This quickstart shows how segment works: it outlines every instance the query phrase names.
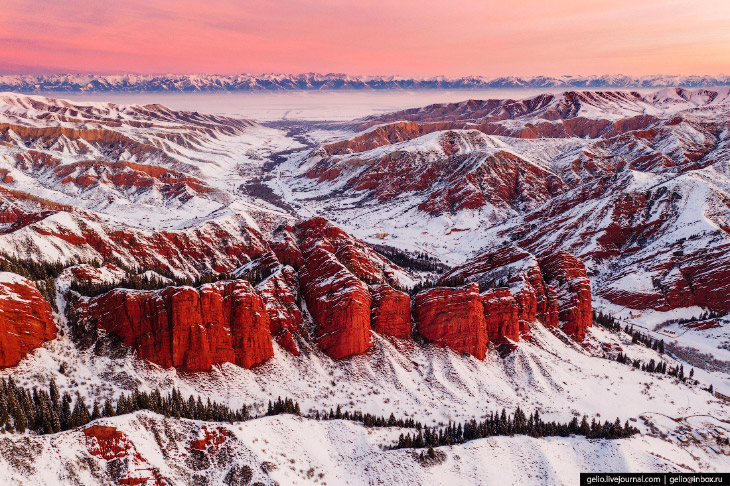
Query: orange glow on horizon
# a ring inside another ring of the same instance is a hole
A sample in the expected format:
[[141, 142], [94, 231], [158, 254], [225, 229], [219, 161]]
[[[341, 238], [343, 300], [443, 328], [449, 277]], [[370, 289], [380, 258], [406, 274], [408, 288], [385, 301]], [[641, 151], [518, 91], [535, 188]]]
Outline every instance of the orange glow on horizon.
[[92, 72], [97, 73], [292, 73], [307, 72], [420, 76], [447, 75], [517, 76], [578, 74], [730, 74], [730, 2], [726, 0], [616, 0], [612, 2], [565, 0], [553, 2], [526, 0], [512, 2], [471, 0], [448, 3], [432, 0], [375, 0], [363, 2], [324, 0], [241, 1], [231, 0], [121, 0], [115, 3], [90, 0], [5, 0], [0, 11], [0, 73]]

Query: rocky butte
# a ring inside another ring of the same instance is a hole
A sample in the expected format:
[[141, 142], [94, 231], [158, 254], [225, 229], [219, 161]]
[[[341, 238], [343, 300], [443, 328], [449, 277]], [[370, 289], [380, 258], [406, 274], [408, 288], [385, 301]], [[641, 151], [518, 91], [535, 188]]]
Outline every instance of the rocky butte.
[[[171, 287], [158, 291], [115, 290], [95, 298], [81, 300], [77, 310], [81, 321], [119, 337], [122, 343], [135, 349], [140, 357], [162, 366], [201, 372], [226, 361], [250, 368], [273, 357], [272, 340], [297, 357], [304, 342], [310, 341], [330, 358], [339, 359], [368, 352], [372, 345], [372, 332], [408, 340], [414, 331], [434, 343], [484, 359], [488, 343], [516, 342], [538, 320], [548, 327], [560, 325], [564, 331], [581, 341], [591, 321], [590, 286], [582, 261], [565, 251], [539, 259], [514, 245], [483, 255], [442, 277], [444, 283], [457, 278], [475, 282], [458, 287], [445, 285], [421, 291], [413, 298], [397, 289], [399, 268], [361, 242], [320, 217], [277, 229], [273, 247], [233, 273], [240, 278], [197, 287]], [[310, 332], [301, 304], [305, 301], [312, 323]], [[266, 276], [254, 287], [248, 281], [256, 276]], [[281, 257], [295, 266], [282, 265]], [[493, 282], [501, 279], [500, 287]]]
[[54, 321], [51, 307], [32, 282], [13, 273], [0, 272], [0, 368], [15, 366], [30, 352], [44, 343], [56, 337], [56, 326]]
[[260, 363], [273, 356], [269, 316], [263, 301], [247, 280], [237, 280], [204, 285], [197, 289], [189, 287], [172, 287], [158, 291], [135, 291], [117, 289], [83, 303], [78, 312], [82, 320], [119, 337], [124, 344], [136, 350], [140, 357], [164, 367], [177, 367], [191, 371], [208, 370], [214, 365], [229, 362], [248, 368]]

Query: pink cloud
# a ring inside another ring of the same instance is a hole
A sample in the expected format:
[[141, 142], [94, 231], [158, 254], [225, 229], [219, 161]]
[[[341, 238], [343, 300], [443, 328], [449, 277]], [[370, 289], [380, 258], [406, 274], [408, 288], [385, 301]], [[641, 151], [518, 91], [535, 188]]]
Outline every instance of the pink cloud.
[[0, 71], [179, 72], [250, 73], [273, 72], [345, 72], [355, 74], [452, 75], [513, 75], [689, 73], [715, 74], [730, 71], [730, 3], [726, 0], [663, 0], [602, 2], [569, 0], [550, 2], [527, 0], [516, 2], [465, 0], [450, 3], [431, 0], [373, 0], [369, 2], [293, 0], [274, 1], [180, 0], [100, 2], [93, 0], [5, 0], [0, 11]]

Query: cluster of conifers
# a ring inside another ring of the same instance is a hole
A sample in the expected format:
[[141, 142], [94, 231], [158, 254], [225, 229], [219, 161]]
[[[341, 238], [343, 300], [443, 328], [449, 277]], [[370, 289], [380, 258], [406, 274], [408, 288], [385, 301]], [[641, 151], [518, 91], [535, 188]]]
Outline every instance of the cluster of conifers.
[[74, 399], [68, 392], [60, 394], [55, 381], [51, 381], [48, 390], [35, 388], [28, 390], [17, 385], [12, 378], [0, 380], [0, 428], [10, 432], [24, 433], [28, 430], [40, 434], [54, 433], [79, 427], [99, 418], [126, 414], [141, 410], [148, 410], [170, 417], [219, 422], [230, 422], [248, 420], [249, 414], [246, 405], [239, 410], [232, 410], [227, 406], [192, 396], [185, 399], [177, 388], [163, 396], [158, 390], [148, 393], [136, 390], [128, 395], [121, 394], [115, 405], [108, 399], [102, 404], [95, 402], [90, 409], [81, 395], [77, 393]]
[[528, 417], [519, 407], [509, 416], [504, 408], [501, 413], [491, 413], [484, 421], [477, 421], [473, 419], [464, 423], [451, 423], [443, 427], [419, 427], [417, 433], [400, 434], [398, 444], [393, 448], [413, 448], [436, 447], [440, 445], [460, 444], [472, 440], [494, 436], [502, 436], [525, 435], [534, 437], [563, 436], [577, 435], [597, 439], [616, 439], [628, 437], [638, 433], [638, 429], [630, 425], [627, 420], [623, 426], [618, 418], [612, 423], [607, 420], [602, 424], [594, 418], [589, 424], [587, 416], [583, 416], [581, 423], [575, 416], [569, 423], [562, 423], [542, 420], [537, 410]]
[[632, 343], [635, 344], [639, 343], [643, 344], [647, 347], [664, 355], [665, 347], [664, 340], [653, 339], [648, 335], [635, 330], [632, 326], [627, 325], [622, 328], [618, 320], [609, 314], [605, 314], [601, 311], [597, 313], [594, 309], [593, 314], [593, 321], [598, 324], [612, 331], [617, 333], [622, 331], [632, 337]]
[[[135, 390], [128, 395], [121, 394], [115, 405], [108, 399], [102, 404], [95, 402], [90, 411], [83, 397], [77, 394], [75, 399], [67, 392], [60, 394], [55, 381], [51, 381], [48, 390], [34, 388], [30, 390], [17, 386], [13, 379], [0, 379], [0, 427], [9, 432], [23, 433], [29, 430], [39, 434], [49, 434], [80, 427], [96, 419], [147, 410], [170, 417], [219, 422], [236, 422], [250, 419], [249, 408], [244, 405], [240, 410], [234, 411], [224, 405], [190, 396], [186, 400], [179, 390], [175, 389], [163, 396], [158, 389], [150, 393]], [[356, 411], [343, 411], [338, 405], [336, 410], [315, 412], [308, 417], [319, 420], [349, 420], [359, 422], [368, 427], [398, 427], [416, 429], [413, 434], [402, 434], [394, 448], [419, 448], [462, 443], [474, 439], [497, 435], [529, 435], [535, 437], [581, 435], [591, 438], [603, 438], [612, 439], [631, 436], [639, 431], [627, 422], [622, 426], [618, 419], [613, 423], [606, 422], [601, 424], [595, 419], [589, 424], [585, 416], [580, 424], [576, 418], [566, 424], [543, 421], [536, 410], [528, 419], [519, 407], [513, 415], [493, 413], [481, 423], [474, 420], [442, 427], [428, 427], [413, 419], [396, 419], [392, 412], [389, 418]], [[275, 402], [269, 402], [266, 415], [290, 414], [301, 415], [299, 403], [291, 399], [279, 397]]]
[[41, 294], [50, 304], [55, 311], [58, 311], [56, 300], [56, 291], [54, 279], [63, 271], [64, 267], [63, 263], [57, 262], [53, 263], [39, 262], [31, 260], [23, 260], [0, 253], [0, 272], [9, 272], [17, 274], [35, 282], [35, 284]]
[[[614, 360], [618, 362], [629, 365], [644, 372], [664, 374], [677, 378], [683, 382], [698, 383], [694, 378], [694, 369], [691, 369], [688, 375], [686, 375], [682, 364], [673, 367], [662, 361], [657, 362], [652, 358], [647, 363], [639, 359], [632, 359], [620, 351]], [[649, 348], [663, 355], [665, 351], [665, 345], [664, 340], [660, 340], [654, 339], [643, 333], [634, 330], [633, 326], [626, 325], [622, 328], [618, 320], [609, 314], [597, 313], [594, 311], [593, 321], [616, 333], [624, 332], [632, 337], [632, 344], [636, 344], [640, 343]], [[706, 316], [718, 316], [714, 313], [705, 313], [699, 319], [710, 318]], [[712, 385], [705, 389], [711, 393], [715, 393]], [[693, 322], [691, 319], [686, 322]]]

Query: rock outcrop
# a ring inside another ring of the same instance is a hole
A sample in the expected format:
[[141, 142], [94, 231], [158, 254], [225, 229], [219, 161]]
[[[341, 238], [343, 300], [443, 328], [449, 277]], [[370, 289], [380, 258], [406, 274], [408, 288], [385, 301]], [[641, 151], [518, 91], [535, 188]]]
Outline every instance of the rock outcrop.
[[557, 296], [554, 288], [545, 283], [538, 261], [531, 253], [515, 245], [508, 245], [495, 251], [485, 253], [444, 275], [442, 280], [461, 279], [492, 285], [503, 285], [508, 287], [513, 295], [518, 306], [518, 313], [521, 331], [529, 330], [529, 324], [537, 319], [549, 327], [558, 326], [558, 309]]
[[467, 353], [481, 360], [485, 358], [488, 339], [482, 301], [477, 283], [458, 288], [438, 287], [422, 291], [415, 296], [414, 303], [414, 316], [417, 331], [427, 339], [437, 344], [446, 346], [459, 352]]
[[340, 263], [346, 267], [349, 271], [360, 279], [370, 284], [383, 283], [393, 283], [397, 281], [395, 274], [397, 267], [388, 260], [377, 253], [361, 241], [356, 239], [323, 218], [316, 217], [300, 223], [296, 227], [296, 234], [299, 238], [301, 251], [306, 252], [315, 246], [321, 247], [334, 255]]
[[520, 336], [519, 313], [519, 307], [512, 293], [506, 288], [499, 288], [495, 289], [491, 289], [481, 294], [488, 341], [497, 341], [503, 338], [507, 338], [513, 341], [519, 341]]
[[302, 254], [297, 242], [293, 227], [288, 225], [282, 225], [275, 230], [272, 236], [271, 247], [276, 256], [281, 263], [298, 268], [302, 263]]
[[83, 322], [94, 325], [120, 338], [122, 343], [135, 349], [140, 357], [164, 367], [176, 367], [192, 371], [209, 370], [215, 364], [230, 362], [249, 368], [266, 360], [273, 356], [269, 316], [263, 301], [247, 281], [237, 280], [204, 285], [197, 289], [189, 287], [172, 287], [158, 291], [135, 291], [118, 289], [82, 303], [78, 313]]
[[57, 331], [54, 321], [51, 307], [31, 281], [12, 273], [0, 272], [0, 368], [15, 366], [32, 350], [40, 346], [46, 341], [54, 339]]
[[411, 336], [411, 300], [409, 295], [403, 292], [398, 291], [386, 284], [370, 286], [370, 292], [372, 299], [371, 326], [374, 331], [378, 333], [401, 338], [405, 338]]
[[323, 246], [316, 246], [304, 251], [303, 264], [300, 270], [300, 284], [309, 311], [315, 323], [315, 334], [320, 348], [329, 356], [336, 359], [363, 353], [371, 347], [370, 325], [371, 299], [367, 286], [338, 261], [334, 255]]
[[113, 426], [101, 425], [97, 423], [86, 428], [82, 432], [87, 450], [91, 455], [107, 461], [107, 470], [115, 484], [128, 486], [139, 485], [162, 486], [169, 484], [169, 480], [165, 478], [142, 456], [128, 436]]
[[302, 313], [297, 305], [299, 298], [297, 275], [292, 267], [285, 266], [256, 286], [256, 289], [263, 300], [269, 317], [271, 334], [280, 345], [295, 356], [299, 356], [299, 349], [292, 335], [299, 332], [303, 321]]
[[[312, 218], [297, 225], [291, 230], [279, 230], [279, 242], [275, 249], [281, 257], [294, 258], [299, 250], [301, 257], [299, 277], [302, 293], [315, 323], [315, 334], [320, 348], [331, 358], [341, 358], [365, 352], [371, 345], [371, 318], [376, 331], [400, 337], [410, 336], [410, 300], [408, 296], [391, 288], [388, 284], [396, 282], [397, 267], [363, 243], [322, 218]], [[373, 297], [364, 282], [373, 285]], [[296, 235], [297, 245], [292, 242], [291, 234]]]
[[561, 328], [568, 334], [574, 336], [577, 341], [583, 340], [586, 328], [592, 326], [592, 311], [590, 282], [587, 277], [585, 266], [576, 256], [564, 251], [559, 251], [540, 260], [540, 267], [546, 280], [555, 284], [557, 292], [558, 310]]

